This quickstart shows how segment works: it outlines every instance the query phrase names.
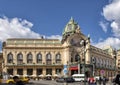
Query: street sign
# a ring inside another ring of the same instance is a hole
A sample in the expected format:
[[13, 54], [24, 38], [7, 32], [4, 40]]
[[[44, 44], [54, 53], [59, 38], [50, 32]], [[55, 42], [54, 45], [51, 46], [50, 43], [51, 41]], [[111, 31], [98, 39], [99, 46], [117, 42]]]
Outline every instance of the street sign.
[[67, 65], [64, 65], [63, 73], [66, 74], [67, 74], [68, 70], [67, 69]]
[[100, 70], [100, 73], [103, 74], [106, 72], [104, 70]]

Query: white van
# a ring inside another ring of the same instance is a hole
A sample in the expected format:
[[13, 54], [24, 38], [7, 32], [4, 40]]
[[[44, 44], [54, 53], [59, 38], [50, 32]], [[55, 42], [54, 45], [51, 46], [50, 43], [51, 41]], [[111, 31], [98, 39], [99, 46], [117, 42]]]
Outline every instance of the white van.
[[84, 81], [84, 76], [85, 78], [84, 74], [73, 74], [72, 76], [75, 81]]

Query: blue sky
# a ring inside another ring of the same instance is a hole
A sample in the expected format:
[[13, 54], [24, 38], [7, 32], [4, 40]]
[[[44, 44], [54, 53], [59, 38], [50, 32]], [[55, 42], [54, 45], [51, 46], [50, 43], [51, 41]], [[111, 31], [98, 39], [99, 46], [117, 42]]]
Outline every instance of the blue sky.
[[76, 22], [80, 25], [81, 31], [87, 36], [89, 33], [91, 37], [91, 43], [96, 46], [98, 47], [102, 47], [106, 45], [110, 45], [114, 47], [115, 48], [119, 49], [120, 45], [120, 14], [120, 0], [0, 0], [0, 49], [1, 47], [1, 43], [7, 39], [8, 38], [38, 38], [42, 35], [46, 37], [47, 38], [57, 38], [61, 39], [62, 35], [62, 32], [65, 26], [72, 16]]

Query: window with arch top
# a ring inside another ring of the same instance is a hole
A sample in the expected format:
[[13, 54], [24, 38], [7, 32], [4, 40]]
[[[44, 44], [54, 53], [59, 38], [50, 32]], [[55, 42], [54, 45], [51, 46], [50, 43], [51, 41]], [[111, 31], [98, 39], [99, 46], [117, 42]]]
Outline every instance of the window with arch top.
[[56, 58], [56, 63], [59, 63], [60, 65], [61, 61], [61, 56], [59, 52], [57, 55], [56, 53], [56, 57], [55, 60]]
[[17, 63], [19, 64], [23, 64], [23, 54], [21, 53], [20, 52], [17, 56]]
[[46, 64], [49, 64], [47, 65], [52, 64], [52, 57], [50, 53], [49, 52], [46, 56]]
[[77, 53], [75, 56], [75, 62], [76, 62], [80, 61], [80, 57]]
[[37, 58], [37, 63], [42, 63], [42, 55], [43, 54], [39, 53], [38, 52], [37, 56], [36, 60]]
[[13, 54], [11, 53], [10, 52], [7, 56], [7, 62], [9, 63], [13, 63]]
[[30, 53], [28, 54], [27, 55], [27, 63], [32, 63], [33, 61], [33, 57], [31, 53]]

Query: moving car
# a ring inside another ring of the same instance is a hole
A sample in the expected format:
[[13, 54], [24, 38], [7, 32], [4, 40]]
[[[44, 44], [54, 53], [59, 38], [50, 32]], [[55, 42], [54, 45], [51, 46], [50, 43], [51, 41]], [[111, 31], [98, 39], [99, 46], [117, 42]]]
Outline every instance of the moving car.
[[[28, 83], [29, 82], [29, 78], [25, 77], [20, 77], [20, 80], [24, 83]], [[15, 83], [13, 79], [11, 78], [12, 79], [8, 79], [6, 82], [7, 84], [11, 84]]]

